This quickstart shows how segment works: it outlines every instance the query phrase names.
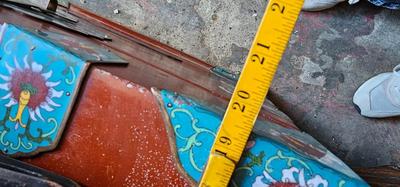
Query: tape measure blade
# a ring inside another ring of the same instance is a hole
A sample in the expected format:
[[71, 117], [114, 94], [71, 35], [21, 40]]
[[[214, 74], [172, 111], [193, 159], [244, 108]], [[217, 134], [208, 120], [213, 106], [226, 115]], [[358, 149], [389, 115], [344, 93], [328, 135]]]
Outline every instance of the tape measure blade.
[[211, 154], [206, 167], [205, 170], [210, 172], [204, 172], [201, 180], [205, 182], [200, 183], [200, 187], [223, 187], [228, 186], [230, 180], [231, 174], [234, 171], [235, 167], [235, 163], [230, 160], [222, 155], [218, 154]]
[[211, 151], [212, 153], [200, 184], [215, 184], [209, 180], [224, 181], [229, 181], [233, 171], [228, 173], [223, 168], [215, 167], [219, 164], [215, 162], [215, 155], [221, 156], [234, 163], [238, 163], [247, 141], [264, 101], [288, 42], [302, 6], [304, 0], [270, 0], [265, 13], [250, 50], [241, 74], [235, 88], [214, 143]]

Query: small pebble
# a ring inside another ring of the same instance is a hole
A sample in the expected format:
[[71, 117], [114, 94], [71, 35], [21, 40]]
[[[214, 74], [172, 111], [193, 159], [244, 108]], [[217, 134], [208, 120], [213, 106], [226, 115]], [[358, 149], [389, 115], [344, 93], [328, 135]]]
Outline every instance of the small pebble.
[[115, 13], [113, 14], [119, 14], [120, 13], [119, 9], [115, 9], [113, 12]]

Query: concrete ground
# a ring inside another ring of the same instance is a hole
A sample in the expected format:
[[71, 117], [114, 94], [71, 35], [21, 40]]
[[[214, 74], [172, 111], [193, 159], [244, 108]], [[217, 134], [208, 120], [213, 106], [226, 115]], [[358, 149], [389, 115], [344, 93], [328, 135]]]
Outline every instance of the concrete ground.
[[[361, 117], [353, 107], [351, 99], [357, 87], [370, 77], [381, 72], [390, 71], [400, 60], [400, 11], [396, 12], [375, 7], [365, 2], [350, 6], [345, 3], [330, 10], [317, 13], [302, 13], [285, 56], [278, 71], [270, 97], [284, 111], [289, 114], [301, 129], [312, 135], [342, 159], [352, 166], [400, 165], [400, 121], [396, 118], [384, 120], [373, 120]], [[98, 14], [128, 26], [137, 31], [199, 58], [215, 66], [221, 66], [234, 72], [240, 71], [267, 3], [265, 0], [120, 0], [70, 0], [71, 2], [82, 6]], [[119, 14], [113, 13], [118, 8]]]
[[[248, 50], [263, 14], [266, 4], [266, 0], [237, 0], [233, 1], [215, 0], [212, 1], [208, 0], [104, 0], [100, 1], [88, 0], [84, 3], [80, 0], [70, 0], [70, 2], [81, 5], [86, 8], [108, 18], [130, 27], [136, 31], [165, 43], [214, 65], [221, 66], [236, 72], [240, 71]], [[116, 9], [120, 10], [119, 14], [112, 13]]]

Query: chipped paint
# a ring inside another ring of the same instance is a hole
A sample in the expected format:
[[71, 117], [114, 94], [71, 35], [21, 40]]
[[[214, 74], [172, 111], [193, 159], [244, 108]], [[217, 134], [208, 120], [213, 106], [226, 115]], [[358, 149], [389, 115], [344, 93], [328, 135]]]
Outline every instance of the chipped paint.
[[324, 72], [322, 68], [317, 64], [311, 61], [312, 60], [308, 57], [304, 56], [296, 57], [298, 56], [292, 56], [291, 60], [291, 64], [295, 69], [299, 69], [303, 72], [299, 75], [299, 78], [303, 83], [313, 85], [319, 86], [323, 87], [326, 81], [326, 77], [323, 74]]
[[332, 28], [331, 27], [328, 31], [324, 31], [321, 33], [316, 41], [317, 52], [319, 56], [320, 55], [323, 54], [323, 49], [321, 49], [323, 41], [325, 40], [330, 41], [332, 41], [336, 39], [341, 38], [339, 32]]
[[400, 31], [400, 27], [396, 24], [392, 24], [398, 21], [398, 17], [394, 16], [389, 12], [384, 12], [377, 15], [375, 19], [375, 25], [373, 30], [370, 34], [361, 36], [355, 38], [355, 43], [360, 46], [365, 47], [370, 54], [381, 53], [388, 54], [388, 57], [396, 56], [400, 56], [400, 51], [398, 48], [400, 45], [400, 41], [398, 38]]

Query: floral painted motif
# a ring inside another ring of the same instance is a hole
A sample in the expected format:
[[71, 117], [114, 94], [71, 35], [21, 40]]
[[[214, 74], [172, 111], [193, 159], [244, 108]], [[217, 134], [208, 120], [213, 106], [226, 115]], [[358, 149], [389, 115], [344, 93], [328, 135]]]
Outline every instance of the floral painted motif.
[[60, 85], [61, 81], [53, 82], [49, 81], [52, 75], [52, 71], [43, 72], [43, 66], [35, 62], [29, 63], [27, 54], [23, 60], [24, 67], [20, 66], [16, 56], [14, 59], [14, 63], [15, 67], [11, 67], [6, 61], [5, 65], [9, 75], [4, 75], [0, 74], [0, 78], [3, 79], [4, 83], [0, 84], [0, 89], [5, 90], [7, 94], [0, 99], [8, 101], [5, 107], [12, 107], [18, 104], [16, 117], [9, 116], [9, 120], [15, 123], [15, 130], [17, 130], [19, 126], [26, 128], [26, 123], [23, 122], [22, 117], [23, 112], [27, 109], [29, 112], [30, 117], [33, 121], [37, 121], [37, 117], [44, 122], [44, 119], [41, 114], [43, 110], [50, 112], [54, 110], [54, 107], [59, 107], [60, 105], [54, 102], [52, 99], [59, 98], [63, 95], [63, 91], [59, 91], [54, 88], [59, 85]]
[[[284, 145], [264, 137], [256, 135], [252, 135], [244, 154], [239, 164], [235, 171], [232, 183], [238, 186], [244, 186], [263, 187], [268, 186], [273, 187], [277, 187], [281, 186], [286, 187], [323, 187], [334, 186], [338, 187], [349, 186], [369, 186], [357, 176], [350, 176], [332, 169], [332, 166], [322, 164], [316, 160], [311, 159], [301, 155]], [[254, 163], [254, 158], [248, 155], [263, 155], [256, 164], [250, 165], [248, 164]]]
[[[369, 186], [356, 175], [347, 175], [334, 169], [334, 167], [302, 155], [292, 150], [287, 146], [266, 137], [252, 134], [239, 163], [230, 182], [232, 186], [275, 187], [322, 187], [335, 186], [339, 187], [350, 186]], [[185, 170], [195, 181], [199, 181], [210, 150], [221, 121], [221, 116], [201, 106], [194, 101], [174, 93], [163, 90], [161, 94], [164, 103], [164, 107], [169, 115], [172, 126], [174, 130], [177, 150], [180, 162]], [[336, 161], [331, 164], [338, 163], [342, 166], [343, 162]], [[345, 173], [354, 173], [350, 170]], [[193, 151], [197, 149], [201, 151]], [[191, 150], [194, 152], [187, 151]]]
[[83, 75], [86, 64], [81, 59], [51, 43], [40, 38], [29, 32], [12, 25], [5, 24], [1, 27], [0, 40], [0, 147], [4, 153], [17, 156], [31, 155], [36, 153], [54, 148], [60, 136], [73, 103], [73, 98], [77, 91], [79, 78]]
[[251, 185], [254, 187], [276, 187], [280, 186], [291, 187], [297, 187], [310, 186], [317, 187], [321, 185], [323, 187], [328, 187], [328, 181], [324, 179], [319, 175], [317, 175], [312, 178], [308, 180], [305, 178], [304, 173], [304, 169], [299, 169], [295, 167], [290, 167], [290, 168], [282, 170], [282, 178], [280, 179], [274, 179], [268, 172], [264, 171], [263, 172], [263, 176], [257, 176], [254, 183]]
[[[162, 91], [162, 96], [166, 104], [166, 108], [172, 122], [172, 124], [176, 138], [177, 150], [179, 158], [182, 162], [183, 167], [197, 182], [200, 178], [204, 167], [215, 136], [215, 132], [218, 127], [219, 121], [219, 117], [196, 104], [196, 103], [183, 97], [166, 91]], [[196, 116], [192, 115], [196, 113]]]

